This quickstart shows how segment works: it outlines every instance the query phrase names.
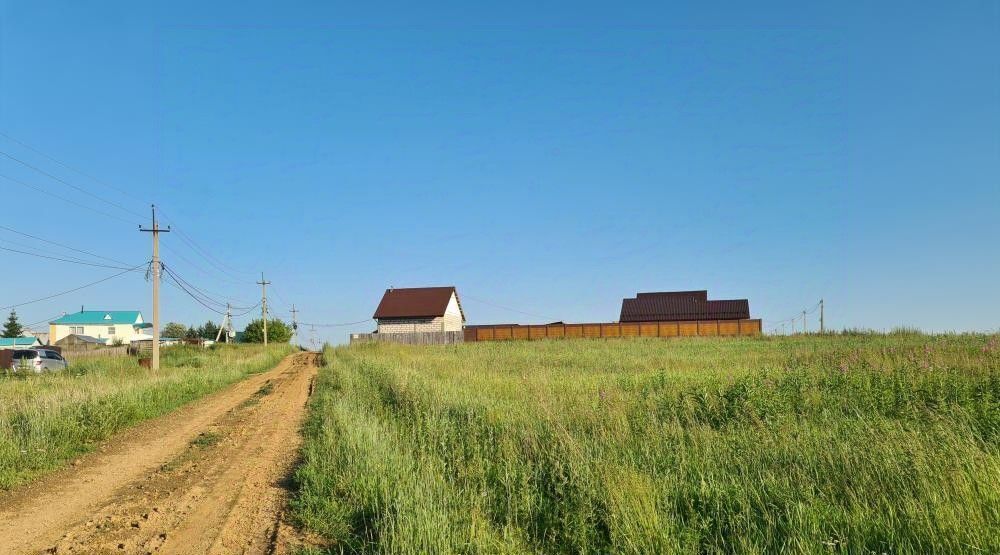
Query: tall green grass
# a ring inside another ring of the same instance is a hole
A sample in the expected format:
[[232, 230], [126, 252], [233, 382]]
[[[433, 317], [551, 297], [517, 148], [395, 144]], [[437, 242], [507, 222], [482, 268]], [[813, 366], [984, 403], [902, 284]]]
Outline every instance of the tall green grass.
[[329, 540], [331, 553], [747, 553], [775, 552], [924, 553], [1000, 552], [1000, 336], [870, 335], [793, 337], [795, 338], [506, 342], [418, 348], [378, 344], [328, 350], [312, 403], [294, 510], [302, 524]]
[[136, 360], [129, 357], [73, 360], [68, 371], [13, 376], [0, 374], [0, 489], [7, 489], [27, 481], [92, 448], [94, 444], [131, 425], [158, 416], [247, 376], [273, 367], [292, 350], [289, 346], [220, 346], [210, 349], [180, 346], [162, 350], [161, 370], [155, 372], [139, 366]]

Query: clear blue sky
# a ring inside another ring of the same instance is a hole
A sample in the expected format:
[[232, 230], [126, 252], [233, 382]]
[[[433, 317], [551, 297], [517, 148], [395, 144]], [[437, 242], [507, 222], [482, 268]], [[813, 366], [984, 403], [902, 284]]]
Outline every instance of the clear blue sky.
[[[615, 320], [622, 298], [638, 291], [707, 288], [713, 298], [749, 297], [753, 314], [771, 323], [825, 298], [829, 326], [884, 328], [907, 324], [930, 330], [992, 330], [1000, 324], [1000, 3], [994, 1], [936, 3], [752, 3], [579, 3], [526, 2], [425, 4], [198, 2], [79, 3], [0, 0], [0, 131], [102, 181], [97, 183], [1, 136], [0, 150], [141, 215], [156, 201], [170, 222], [213, 255], [211, 262], [195, 252], [175, 233], [164, 237], [164, 260], [192, 283], [215, 294], [255, 303], [261, 269], [273, 283], [280, 316], [294, 301], [306, 322], [333, 323], [369, 318], [386, 286], [458, 285], [470, 323]], [[0, 178], [5, 226], [138, 265], [149, 256], [149, 236], [136, 231], [137, 217], [0, 156], [0, 173], [124, 219], [111, 218]], [[115, 272], [1, 252], [0, 307], [100, 279]], [[80, 308], [141, 309], [149, 316], [149, 285], [136, 273], [18, 311], [29, 322]], [[164, 290], [164, 319], [201, 323], [214, 315], [173, 289]], [[66, 253], [60, 249], [0, 230], [0, 246]], [[320, 338], [339, 341], [360, 326], [321, 330]]]

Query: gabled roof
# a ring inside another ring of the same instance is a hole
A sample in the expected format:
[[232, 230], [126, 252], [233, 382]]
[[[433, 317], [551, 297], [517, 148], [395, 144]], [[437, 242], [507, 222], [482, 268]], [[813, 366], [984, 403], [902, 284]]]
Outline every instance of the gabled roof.
[[[387, 289], [373, 316], [376, 319], [440, 317], [445, 314], [452, 295], [458, 300], [457, 292], [455, 286], [445, 287], [399, 288]], [[466, 320], [459, 301], [458, 302], [463, 321]]]
[[61, 342], [70, 337], [74, 337], [79, 340], [86, 343], [92, 343], [104, 345], [108, 342], [104, 339], [96, 338], [92, 336], [79, 334], [70, 334], [59, 341]]
[[90, 311], [82, 311], [65, 315], [50, 323], [54, 325], [84, 325], [88, 324], [93, 325], [105, 324], [105, 325], [128, 324], [134, 324], [141, 319], [141, 311]]
[[729, 300], [708, 300], [706, 290], [690, 291], [638, 293], [636, 297], [623, 299], [620, 322], [663, 321], [749, 319], [749, 301], [745, 299]]
[[18, 337], [14, 338], [0, 338], [0, 347], [32, 346], [40, 343], [36, 337]]

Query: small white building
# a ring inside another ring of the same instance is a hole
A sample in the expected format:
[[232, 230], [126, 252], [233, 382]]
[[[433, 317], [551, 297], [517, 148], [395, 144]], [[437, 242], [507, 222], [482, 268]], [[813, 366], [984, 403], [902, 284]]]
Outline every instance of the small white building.
[[151, 326], [145, 323], [139, 311], [82, 311], [65, 315], [50, 323], [49, 344], [56, 344], [62, 339], [70, 335], [89, 336], [103, 340], [109, 345], [118, 340], [127, 345], [134, 339], [142, 337], [141, 331]]
[[377, 333], [382, 334], [451, 331], [462, 331], [466, 321], [455, 286], [447, 287], [397, 288], [387, 289], [373, 316], [377, 323]]

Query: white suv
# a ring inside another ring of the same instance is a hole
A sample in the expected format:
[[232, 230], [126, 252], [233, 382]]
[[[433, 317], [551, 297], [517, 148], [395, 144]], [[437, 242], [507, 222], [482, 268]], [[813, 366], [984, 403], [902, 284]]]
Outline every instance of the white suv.
[[68, 363], [60, 354], [55, 351], [46, 349], [25, 349], [21, 350], [15, 350], [12, 355], [13, 361], [12, 370], [29, 370], [38, 373], [51, 370], [62, 370], [68, 368]]

